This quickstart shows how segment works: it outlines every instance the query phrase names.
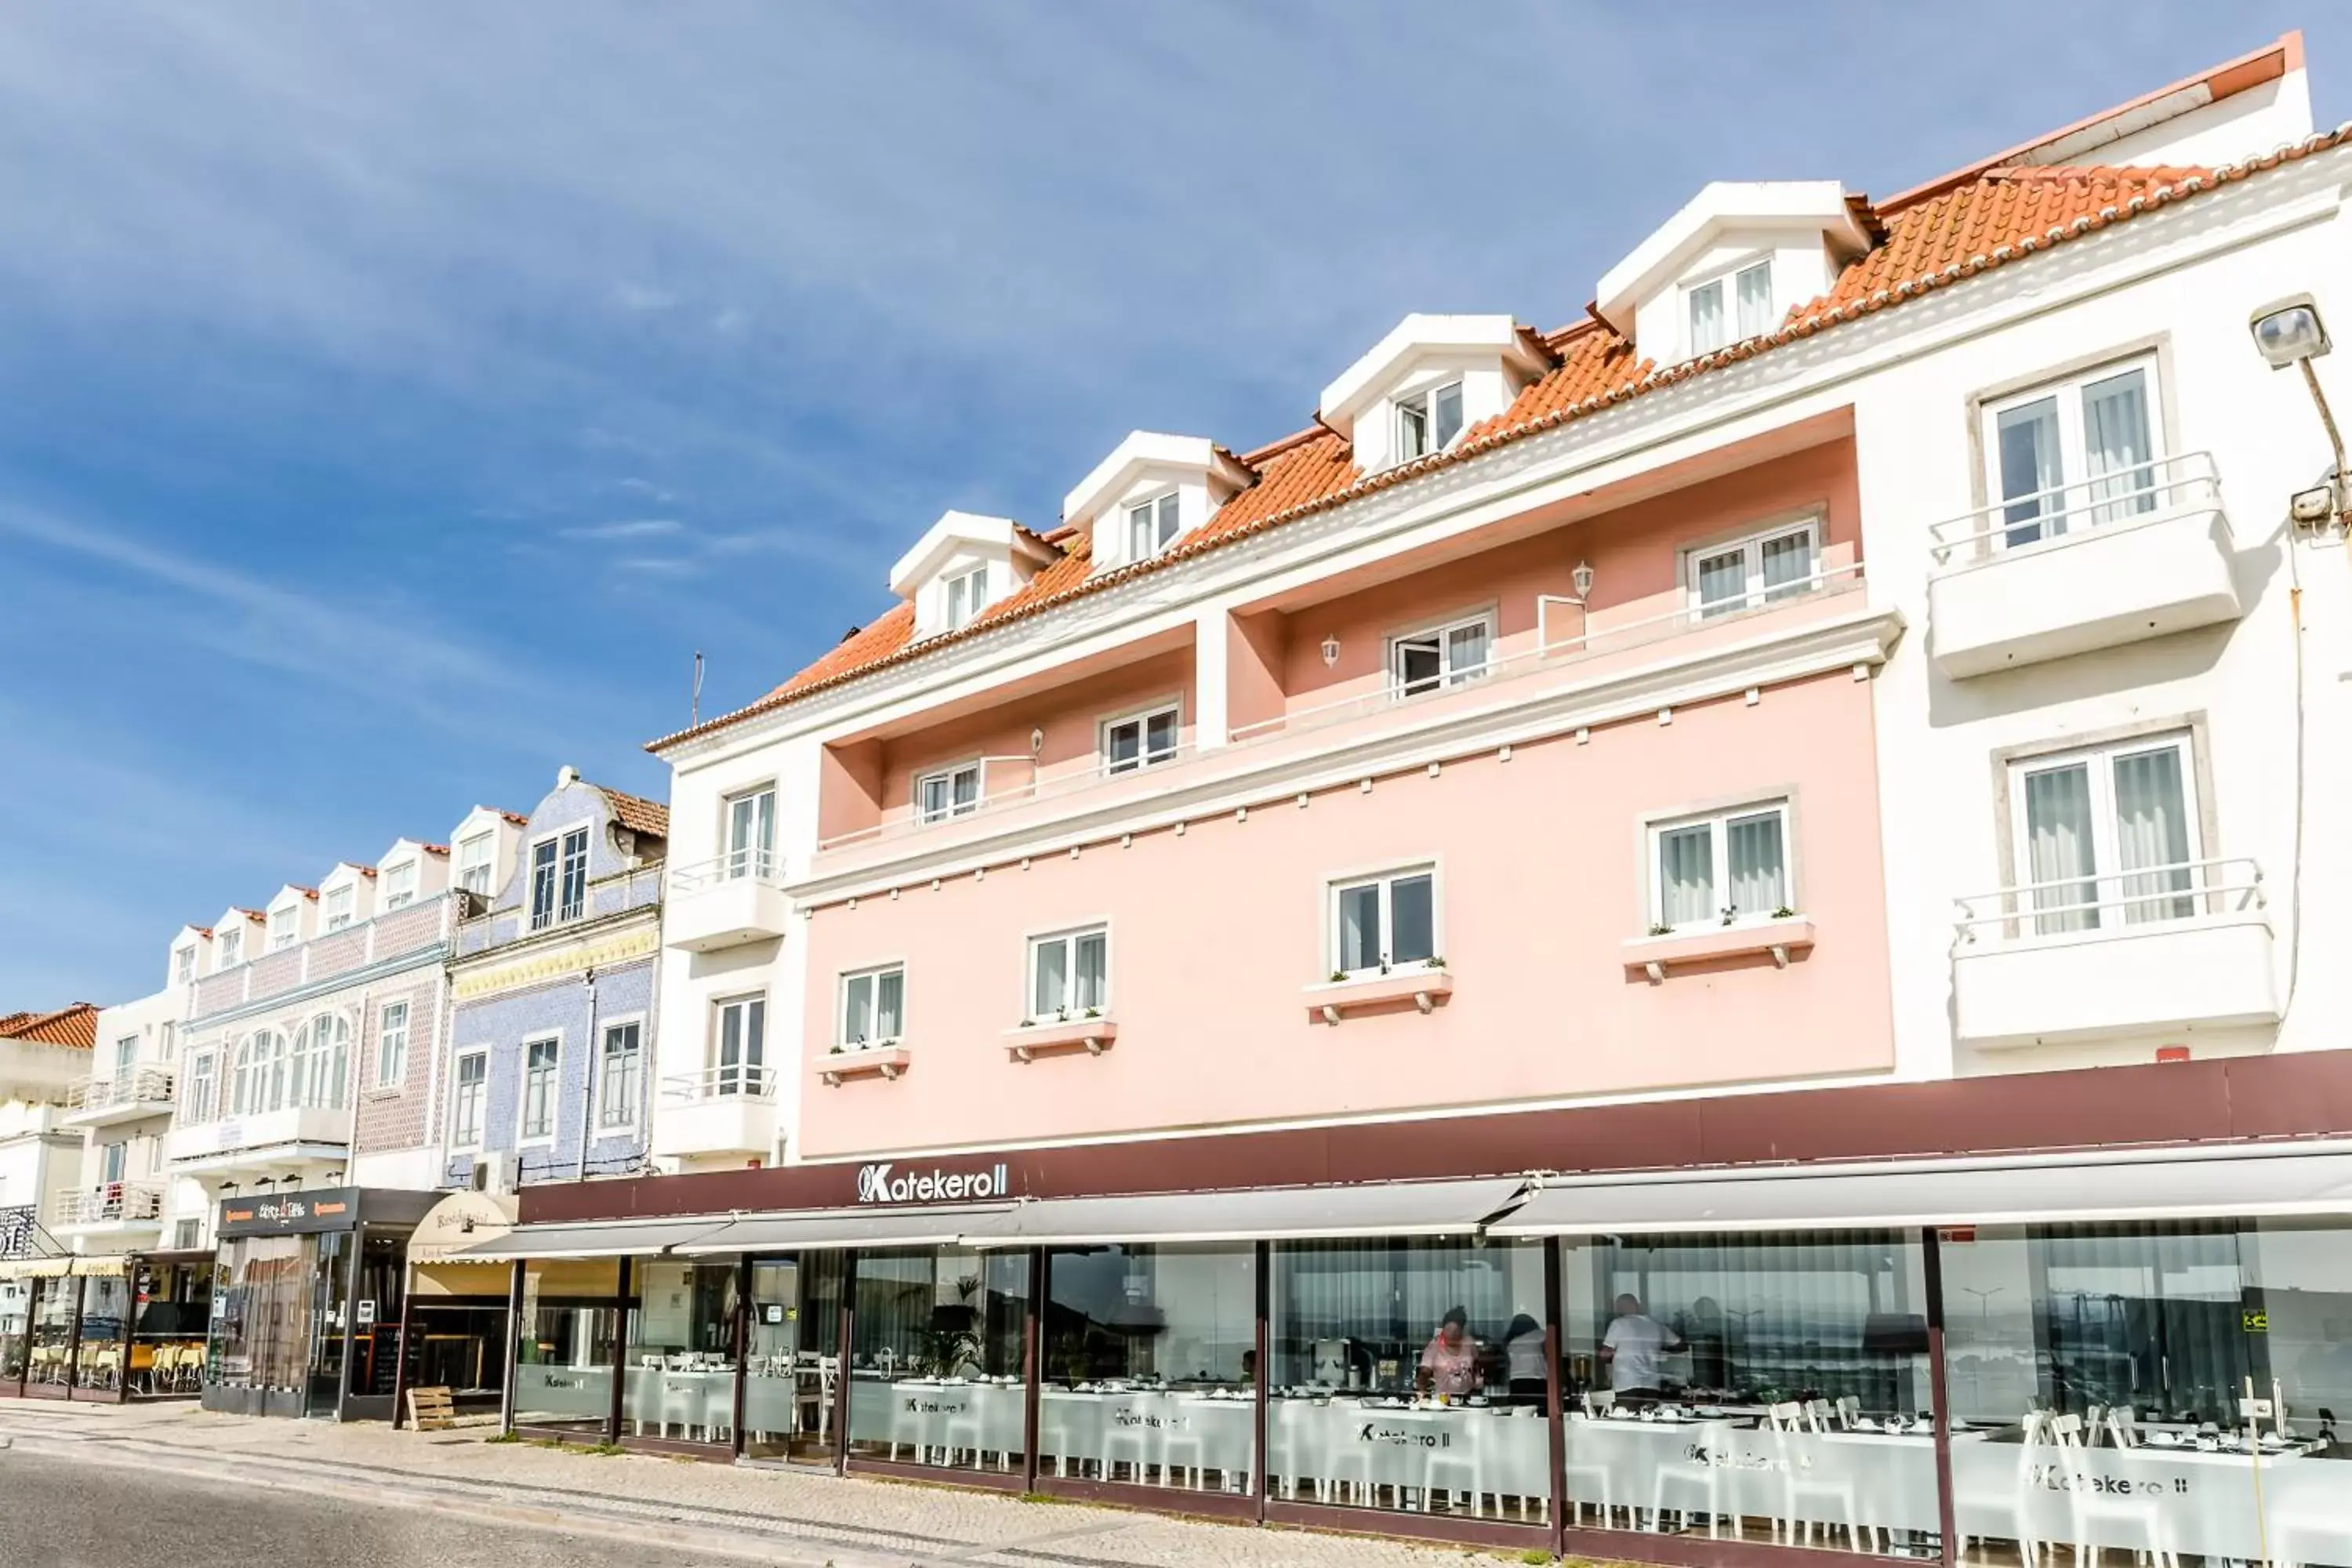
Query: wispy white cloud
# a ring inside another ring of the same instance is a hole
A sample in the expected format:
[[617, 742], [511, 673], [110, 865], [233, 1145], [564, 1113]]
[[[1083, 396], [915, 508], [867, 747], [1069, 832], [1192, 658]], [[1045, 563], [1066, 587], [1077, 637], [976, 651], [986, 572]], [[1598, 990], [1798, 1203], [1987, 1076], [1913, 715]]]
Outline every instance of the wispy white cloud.
[[597, 523], [568, 526], [557, 531], [562, 537], [575, 540], [635, 540], [675, 535], [682, 532], [684, 525], [675, 518], [644, 518], [619, 520]]

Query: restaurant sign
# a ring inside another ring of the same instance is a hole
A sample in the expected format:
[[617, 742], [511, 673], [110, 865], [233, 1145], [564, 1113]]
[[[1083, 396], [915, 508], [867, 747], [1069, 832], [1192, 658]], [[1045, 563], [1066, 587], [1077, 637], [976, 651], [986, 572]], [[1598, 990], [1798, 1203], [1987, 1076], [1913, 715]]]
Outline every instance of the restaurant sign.
[[13, 1259], [32, 1257], [35, 1250], [35, 1239], [38, 1230], [36, 1206], [31, 1205], [0, 1206], [0, 1259]]
[[883, 1162], [860, 1166], [856, 1178], [856, 1203], [865, 1205], [974, 1201], [1002, 1198], [1010, 1194], [1006, 1165], [1001, 1163], [975, 1171], [952, 1171], [935, 1166], [924, 1171], [899, 1172], [893, 1163]]

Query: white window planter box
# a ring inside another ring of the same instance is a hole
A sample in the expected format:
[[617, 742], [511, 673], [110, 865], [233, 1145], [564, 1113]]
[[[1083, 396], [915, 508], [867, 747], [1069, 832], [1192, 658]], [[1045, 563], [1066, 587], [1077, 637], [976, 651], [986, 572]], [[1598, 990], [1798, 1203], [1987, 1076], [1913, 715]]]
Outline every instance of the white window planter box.
[[1010, 1058], [1025, 1064], [1040, 1055], [1066, 1054], [1081, 1050], [1097, 1057], [1115, 1043], [1118, 1034], [1118, 1023], [1107, 1016], [1033, 1025], [1006, 1031], [1003, 1037]]
[[1794, 955], [1810, 950], [1815, 944], [1815, 925], [1809, 917], [1795, 917], [1627, 940], [1621, 944], [1621, 956], [1625, 970], [1644, 973], [1653, 983], [1662, 982], [1671, 968], [1768, 954], [1777, 966], [1785, 967]]
[[816, 1075], [827, 1085], [835, 1088], [850, 1079], [876, 1077], [893, 1081], [904, 1074], [910, 1063], [910, 1048], [904, 1045], [893, 1043], [827, 1053], [816, 1065]]
[[1433, 1010], [1438, 1002], [1450, 996], [1454, 984], [1449, 970], [1413, 964], [1387, 973], [1311, 985], [1304, 990], [1308, 1021], [1336, 1025], [1351, 1013], [1400, 1010], [1408, 1004], [1424, 1015]]

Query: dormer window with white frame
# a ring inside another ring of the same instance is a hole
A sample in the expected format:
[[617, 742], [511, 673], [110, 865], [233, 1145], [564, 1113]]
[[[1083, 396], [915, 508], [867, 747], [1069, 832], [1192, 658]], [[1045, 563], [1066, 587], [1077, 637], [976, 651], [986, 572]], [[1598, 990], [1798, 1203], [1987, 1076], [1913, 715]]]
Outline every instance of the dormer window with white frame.
[[1171, 489], [1157, 497], [1149, 499], [1127, 508], [1127, 532], [1125, 560], [1131, 562], [1153, 558], [1172, 544], [1181, 533], [1179, 493]]
[[273, 952], [291, 947], [299, 939], [299, 910], [298, 906], [287, 906], [270, 911], [268, 918], [268, 947]]
[[220, 931], [215, 940], [215, 972], [224, 972], [237, 966], [243, 960], [243, 931], [234, 927], [226, 927]]
[[917, 639], [943, 636], [970, 626], [992, 605], [1017, 592], [1031, 577], [1062, 557], [1060, 550], [1011, 520], [950, 510], [891, 568], [891, 590], [913, 605]]
[[1836, 182], [1712, 182], [1600, 279], [1592, 310], [1643, 354], [1663, 364], [1696, 358], [1776, 331], [1792, 303], [1827, 293], [1846, 264], [1869, 250], [1877, 229], [1870, 208]]
[[1775, 317], [1771, 257], [1768, 255], [1732, 271], [1685, 288], [1688, 355], [1696, 357], [1769, 331]]
[[1065, 497], [1062, 516], [1070, 530], [1087, 535], [1092, 568], [1108, 572], [1155, 559], [1172, 550], [1188, 533], [1206, 521], [1227, 500], [1254, 482], [1255, 473], [1208, 438], [1138, 431], [1132, 432]]
[[193, 943], [175, 951], [173, 957], [173, 969], [174, 984], [186, 984], [194, 978], [198, 954], [198, 948]]
[[352, 884], [345, 885], [329, 889], [324, 895], [324, 929], [330, 932], [342, 930], [353, 922], [356, 890]]
[[383, 868], [383, 907], [387, 911], [398, 910], [414, 902], [417, 895], [418, 880], [418, 863], [413, 859]]
[[945, 607], [944, 630], [957, 630], [969, 624], [987, 605], [988, 568], [983, 564], [944, 580]]
[[1395, 403], [1396, 426], [1394, 449], [1398, 462], [1406, 461], [1447, 448], [1463, 429], [1463, 384], [1458, 379]]

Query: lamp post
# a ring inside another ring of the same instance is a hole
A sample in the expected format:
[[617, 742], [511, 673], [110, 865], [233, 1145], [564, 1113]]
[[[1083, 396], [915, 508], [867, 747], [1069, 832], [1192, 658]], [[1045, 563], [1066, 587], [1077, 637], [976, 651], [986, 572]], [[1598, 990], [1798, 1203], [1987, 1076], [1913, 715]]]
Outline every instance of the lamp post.
[[2335, 461], [2326, 485], [2296, 492], [2291, 502], [2291, 514], [2297, 522], [2342, 521], [2352, 510], [2352, 491], [2348, 491], [2344, 441], [2312, 363], [2329, 353], [2333, 346], [2311, 294], [2290, 296], [2256, 310], [2250, 318], [2249, 328], [2258, 351], [2273, 370], [2298, 367], [2329, 439]]

